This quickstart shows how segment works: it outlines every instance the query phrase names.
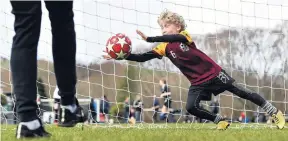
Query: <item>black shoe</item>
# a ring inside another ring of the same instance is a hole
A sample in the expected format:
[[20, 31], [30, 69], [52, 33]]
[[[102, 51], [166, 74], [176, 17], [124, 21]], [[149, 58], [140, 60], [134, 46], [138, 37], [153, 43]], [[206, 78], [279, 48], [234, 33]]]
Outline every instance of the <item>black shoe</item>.
[[82, 107], [78, 106], [76, 110], [76, 117], [78, 122], [80, 123], [84, 123], [87, 119], [84, 114], [84, 111]]
[[28, 127], [24, 125], [20, 122], [17, 127], [16, 133], [16, 137], [17, 139], [24, 138], [34, 138], [45, 137], [49, 137], [52, 135], [46, 131], [45, 130], [42, 123], [40, 119], [38, 119], [40, 123], [40, 127], [34, 130], [32, 130], [28, 129]]
[[74, 127], [77, 123], [82, 122], [84, 122], [84, 115], [83, 110], [79, 105], [73, 114], [70, 110], [63, 108], [62, 107], [59, 111], [59, 119], [60, 119], [58, 123], [58, 126], [63, 127]]

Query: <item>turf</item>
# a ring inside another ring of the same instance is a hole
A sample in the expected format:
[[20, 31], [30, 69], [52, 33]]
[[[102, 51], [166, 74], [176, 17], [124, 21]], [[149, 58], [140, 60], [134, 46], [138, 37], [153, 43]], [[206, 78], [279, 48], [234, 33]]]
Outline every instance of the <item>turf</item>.
[[[84, 126], [84, 129], [82, 131], [81, 125], [73, 128], [63, 128], [52, 125], [47, 125], [46, 128], [53, 136], [49, 139], [45, 139], [41, 138], [36, 140], [43, 141], [49, 141], [47, 140], [56, 141], [288, 141], [288, 128], [284, 128], [283, 130], [280, 130], [266, 126], [252, 125], [239, 125], [235, 124], [230, 126], [232, 127], [224, 131], [216, 131], [213, 124], [194, 124], [159, 124], [155, 125], [149, 124], [142, 124], [135, 127], [127, 127], [124, 125], [114, 126], [94, 125]], [[7, 125], [2, 125], [1, 136], [1, 141], [15, 141], [15, 126]]]

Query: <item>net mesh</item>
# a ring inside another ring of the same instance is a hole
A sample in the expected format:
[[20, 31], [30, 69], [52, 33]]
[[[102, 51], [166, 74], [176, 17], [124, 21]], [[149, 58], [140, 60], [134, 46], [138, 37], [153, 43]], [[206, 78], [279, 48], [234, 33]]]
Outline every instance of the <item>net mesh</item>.
[[[99, 113], [99, 117], [94, 120], [101, 124], [96, 124], [102, 127], [112, 126], [131, 127], [125, 124], [134, 110], [133, 105], [135, 98], [139, 96], [143, 104], [140, 121], [136, 126], [140, 128], [144, 123], [154, 128], [161, 125], [157, 123], [167, 123], [160, 126], [169, 127], [170, 123], [178, 124], [180, 128], [183, 121], [192, 124], [199, 122], [204, 123], [209, 122], [186, 114], [185, 106], [189, 86], [189, 82], [167, 58], [160, 60], [156, 59], [143, 63], [123, 61], [106, 61], [100, 57], [108, 38], [117, 33], [125, 33], [132, 41], [132, 53], [139, 53], [149, 51], [156, 44], [150, 44], [140, 40], [135, 30], [139, 29], [149, 36], [153, 36], [162, 34], [156, 19], [165, 8], [176, 12], [183, 16], [187, 24], [187, 28], [198, 48], [204, 52], [225, 69], [242, 86], [254, 90], [286, 114], [287, 110], [287, 78], [288, 70], [287, 57], [288, 51], [286, 47], [288, 42], [287, 34], [288, 30], [287, 16], [288, 10], [288, 2], [284, 0], [198, 0], [194, 1], [184, 0], [180, 1], [166, 0], [153, 0], [141, 1], [131, 0], [127, 1], [121, 0], [114, 1], [102, 0], [74, 0], [75, 25], [77, 40], [77, 74], [78, 78], [77, 89], [77, 97], [85, 110], [87, 116], [91, 114], [89, 106], [91, 97], [100, 103], [105, 95], [110, 106], [106, 112], [106, 119], [99, 107], [95, 110]], [[41, 118], [47, 118], [49, 112], [53, 112], [53, 93], [56, 86], [51, 50], [52, 40], [50, 22], [48, 18], [48, 13], [43, 3], [43, 11], [41, 33], [38, 49], [38, 78], [37, 82], [38, 94], [41, 95], [40, 114]], [[12, 38], [14, 34], [13, 27], [14, 17], [11, 13], [11, 6], [8, 0], [0, 3], [1, 66], [1, 89], [7, 102], [2, 104], [1, 124], [6, 125], [16, 123], [17, 119], [13, 114], [13, 107], [14, 103], [9, 94], [12, 87], [9, 61]], [[257, 125], [270, 125], [268, 116], [257, 106], [249, 101], [240, 98], [228, 92], [224, 93], [210, 101], [200, 103], [205, 109], [212, 110], [211, 103], [219, 103], [219, 113], [224, 116], [236, 122], [251, 122]], [[168, 119], [159, 120], [164, 99], [158, 98], [160, 106], [158, 113], [151, 109], [153, 106], [154, 96], [159, 97], [161, 93], [159, 79], [166, 79], [171, 92], [173, 109], [182, 111], [170, 115]], [[87, 125], [95, 125], [90, 120]], [[153, 119], [156, 114], [157, 118]]]

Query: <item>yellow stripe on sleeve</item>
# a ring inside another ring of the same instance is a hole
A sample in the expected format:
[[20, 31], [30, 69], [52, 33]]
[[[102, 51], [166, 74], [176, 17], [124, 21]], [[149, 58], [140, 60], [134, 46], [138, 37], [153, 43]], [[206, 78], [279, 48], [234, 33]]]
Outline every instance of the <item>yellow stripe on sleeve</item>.
[[192, 38], [186, 30], [182, 31], [181, 30], [180, 34], [185, 36], [189, 43], [189, 44], [193, 42], [192, 39]]
[[168, 43], [161, 43], [158, 45], [154, 48], [153, 47], [153, 51], [157, 53], [162, 56], [166, 56], [165, 53], [166, 47]]

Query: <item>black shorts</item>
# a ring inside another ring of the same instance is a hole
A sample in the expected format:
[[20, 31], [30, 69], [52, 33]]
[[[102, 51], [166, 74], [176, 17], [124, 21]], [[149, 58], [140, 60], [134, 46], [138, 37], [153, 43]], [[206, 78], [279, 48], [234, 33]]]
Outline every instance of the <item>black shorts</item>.
[[233, 82], [235, 82], [236, 81], [223, 70], [222, 69], [218, 76], [210, 80], [198, 85], [190, 86], [189, 90], [188, 95], [193, 94], [200, 94], [201, 98], [201, 100], [208, 101], [210, 101], [212, 97], [212, 94], [216, 95], [215, 96], [223, 92], [231, 87]]

